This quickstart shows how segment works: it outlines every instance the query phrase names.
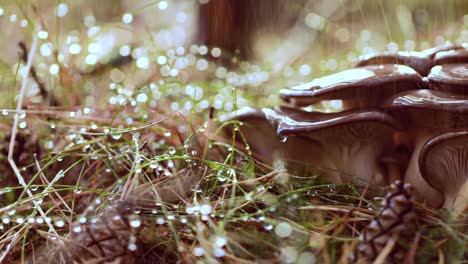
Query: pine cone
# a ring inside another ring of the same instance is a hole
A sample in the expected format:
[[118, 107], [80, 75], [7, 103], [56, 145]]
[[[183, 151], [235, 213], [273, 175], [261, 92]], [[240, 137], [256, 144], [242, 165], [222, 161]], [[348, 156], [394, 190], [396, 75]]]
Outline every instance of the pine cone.
[[401, 181], [397, 181], [391, 185], [388, 193], [382, 203], [383, 207], [370, 223], [363, 231], [360, 238], [361, 241], [354, 253], [354, 261], [361, 263], [372, 263], [382, 251], [393, 236], [397, 235], [397, 241], [386, 259], [384, 263], [402, 263], [408, 251], [408, 245], [411, 241], [413, 235], [416, 228], [416, 215], [414, 211], [414, 199], [411, 194], [412, 188], [409, 184], [405, 184]]
[[[101, 214], [91, 219], [85, 224], [75, 223], [70, 241], [66, 241], [65, 247], [60, 249], [50, 261], [53, 263], [65, 259], [67, 263], [136, 263], [137, 257], [135, 253], [138, 244], [136, 240], [138, 227], [132, 227], [130, 223], [135, 215], [129, 215], [128, 213], [120, 211], [114, 207], [110, 207]], [[80, 227], [77, 233], [75, 227]]]

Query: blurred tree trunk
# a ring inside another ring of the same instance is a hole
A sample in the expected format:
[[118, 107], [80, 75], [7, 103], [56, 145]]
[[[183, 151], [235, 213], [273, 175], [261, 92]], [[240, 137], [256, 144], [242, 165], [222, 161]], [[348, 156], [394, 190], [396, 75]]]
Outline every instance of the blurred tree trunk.
[[210, 48], [215, 47], [220, 47], [223, 51], [224, 55], [221, 61], [225, 63], [230, 63], [230, 59], [235, 55], [240, 59], [251, 59], [253, 55], [253, 42], [255, 37], [260, 33], [267, 33], [280, 34], [291, 27], [296, 21], [304, 4], [307, 0], [290, 1], [280, 0], [210, 0], [208, 3], [200, 5], [199, 16], [199, 43], [206, 45]]

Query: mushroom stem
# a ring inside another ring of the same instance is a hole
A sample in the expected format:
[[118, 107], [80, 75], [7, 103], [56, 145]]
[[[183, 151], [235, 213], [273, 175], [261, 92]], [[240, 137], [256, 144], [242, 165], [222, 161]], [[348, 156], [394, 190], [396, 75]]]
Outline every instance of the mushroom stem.
[[444, 200], [443, 195], [438, 191], [430, 186], [424, 179], [421, 174], [419, 167], [419, 155], [425, 143], [435, 136], [431, 133], [424, 133], [420, 132], [415, 134], [415, 147], [412, 154], [410, 159], [409, 164], [404, 177], [404, 181], [414, 186], [415, 197], [418, 201], [425, 202], [431, 206], [437, 208], [441, 207]]
[[460, 190], [457, 196], [453, 197], [453, 205], [450, 201], [452, 197], [446, 197], [445, 204], [444, 202], [444, 207], [448, 208], [449, 210], [453, 207], [454, 216], [457, 216], [461, 214], [467, 209], [468, 209], [468, 181], [466, 181], [460, 189]]

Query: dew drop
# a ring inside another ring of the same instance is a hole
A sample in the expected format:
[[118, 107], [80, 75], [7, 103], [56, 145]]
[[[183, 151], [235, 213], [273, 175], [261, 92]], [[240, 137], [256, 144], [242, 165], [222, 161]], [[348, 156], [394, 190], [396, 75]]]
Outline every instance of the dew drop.
[[158, 167], [158, 163], [156, 161], [152, 161], [150, 164], [150, 168], [155, 169]]
[[306, 251], [307, 252], [302, 252], [297, 259], [297, 263], [300, 264], [312, 264], [316, 263], [316, 259], [314, 254], [312, 252]]
[[278, 224], [275, 229], [275, 234], [280, 237], [283, 238], [290, 236], [292, 232], [292, 228], [290, 224], [285, 222], [282, 222]]
[[286, 136], [281, 135], [280, 137], [280, 141], [283, 143], [285, 143], [287, 141], [288, 137]]
[[132, 243], [131, 242], [128, 246], [128, 249], [131, 251], [136, 251], [137, 247], [136, 244]]
[[0, 191], [0, 195], [11, 192], [12, 189], [10, 187], [6, 187], [8, 188], [2, 189]]
[[63, 220], [57, 220], [55, 223], [56, 226], [59, 227], [63, 227], [65, 223]]
[[113, 133], [111, 137], [116, 140], [120, 139], [122, 136], [122, 134], [120, 133], [115, 133], [114, 135]]
[[169, 154], [173, 155], [176, 154], [176, 151], [174, 147], [170, 147], [169, 150]]
[[138, 227], [141, 225], [141, 220], [139, 219], [134, 219], [129, 222], [131, 227], [137, 228]]
[[225, 255], [225, 250], [221, 248], [215, 248], [214, 252], [214, 256], [217, 257], [224, 257]]
[[27, 122], [25, 121], [23, 121], [19, 123], [18, 126], [19, 128], [24, 129], [27, 127]]
[[281, 258], [282, 258], [284, 262], [288, 263], [292, 263], [297, 259], [298, 253], [296, 249], [297, 248], [292, 247], [288, 246], [290, 247], [281, 248]]
[[207, 204], [203, 204], [205, 205], [201, 205], [200, 208], [200, 213], [203, 215], [207, 215], [211, 213], [212, 209], [211, 205]]
[[203, 255], [204, 255], [205, 252], [203, 248], [199, 247], [195, 247], [193, 250], [193, 254], [197, 257], [199, 257]]
[[218, 247], [222, 247], [226, 245], [227, 241], [228, 240], [224, 237], [220, 236], [221, 237], [216, 237], [215, 240], [215, 245]]

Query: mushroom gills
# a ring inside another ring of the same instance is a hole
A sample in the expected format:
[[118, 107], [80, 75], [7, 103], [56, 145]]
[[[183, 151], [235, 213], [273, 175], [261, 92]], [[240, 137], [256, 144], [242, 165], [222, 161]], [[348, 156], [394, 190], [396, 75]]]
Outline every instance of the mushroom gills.
[[[380, 165], [380, 157], [392, 144], [392, 135], [395, 130], [399, 129], [399, 123], [387, 114], [376, 110], [356, 111], [347, 111], [339, 113], [327, 114], [309, 113], [314, 118], [307, 118], [307, 113], [295, 116], [296, 120], [289, 117], [280, 119], [278, 127], [278, 134], [285, 136], [295, 136], [320, 142], [325, 159], [336, 167], [338, 176], [342, 182], [353, 182], [363, 186], [368, 183], [375, 184], [388, 184], [386, 178], [383, 174]], [[269, 109], [268, 115], [274, 118], [275, 112]]]
[[[466, 208], [466, 199], [463, 198], [465, 194], [461, 193], [468, 180], [468, 130], [464, 131], [450, 132], [434, 138], [424, 145], [421, 151], [419, 162], [421, 173], [425, 180], [434, 188], [444, 194], [444, 200], [443, 207], [457, 212]], [[461, 201], [465, 201], [464, 205]]]
[[407, 169], [405, 173], [404, 180], [414, 186], [416, 199], [437, 208], [443, 205], [443, 195], [426, 182], [420, 172], [418, 162], [421, 150], [428, 141], [437, 136], [457, 129], [468, 128], [468, 106], [467, 97], [457, 96], [444, 92], [428, 90], [418, 90], [405, 92], [397, 95], [390, 101], [385, 106], [390, 113], [401, 121], [414, 142], [414, 149]]

